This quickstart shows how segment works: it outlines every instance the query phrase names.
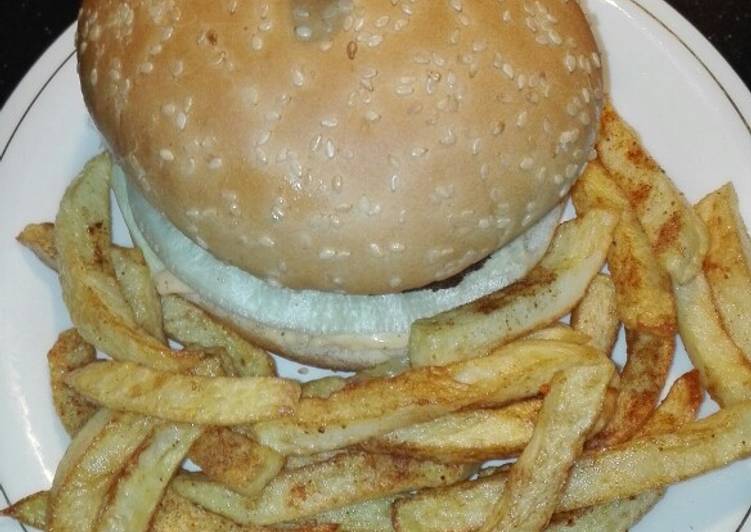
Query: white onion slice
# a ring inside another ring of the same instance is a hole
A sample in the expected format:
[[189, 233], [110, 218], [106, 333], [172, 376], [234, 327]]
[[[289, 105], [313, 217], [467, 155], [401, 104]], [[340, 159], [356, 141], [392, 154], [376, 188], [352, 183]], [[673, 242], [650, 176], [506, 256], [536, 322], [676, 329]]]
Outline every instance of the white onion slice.
[[155, 272], [168, 270], [193, 290], [204, 300], [226, 311], [271, 327], [315, 334], [346, 334], [371, 335], [405, 333], [414, 320], [441, 312], [468, 302], [508, 285], [523, 276], [544, 255], [564, 209], [560, 204], [523, 234], [494, 254], [479, 269], [468, 274], [454, 287], [436, 290], [426, 290], [380, 295], [350, 295], [309, 290], [295, 290], [274, 286], [238, 268], [221, 261], [187, 237], [147, 202], [140, 192], [130, 185], [120, 168], [116, 166], [113, 185], [116, 198], [135, 243], [142, 249], [149, 265]]

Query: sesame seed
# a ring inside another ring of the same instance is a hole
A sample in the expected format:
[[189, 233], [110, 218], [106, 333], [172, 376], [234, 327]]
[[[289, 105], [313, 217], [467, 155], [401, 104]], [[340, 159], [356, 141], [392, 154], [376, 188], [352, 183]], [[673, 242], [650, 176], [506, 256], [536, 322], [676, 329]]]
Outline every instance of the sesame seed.
[[338, 122], [338, 120], [334, 117], [328, 117], [324, 119], [320, 122], [323, 127], [333, 128], [337, 126]]
[[175, 157], [172, 151], [168, 149], [161, 149], [159, 153], [162, 160], [167, 161], [174, 161]]
[[335, 157], [336, 153], [336, 147], [333, 140], [329, 138], [329, 139], [326, 140], [325, 147], [325, 152], [326, 156], [328, 159], [332, 159]]
[[312, 39], [313, 32], [311, 28], [307, 26], [297, 26], [295, 29], [295, 34], [298, 39], [306, 41]]
[[418, 147], [420, 146], [412, 148], [411, 152], [411, 156], [415, 158], [419, 158], [423, 157], [428, 153], [428, 149], [424, 147]]

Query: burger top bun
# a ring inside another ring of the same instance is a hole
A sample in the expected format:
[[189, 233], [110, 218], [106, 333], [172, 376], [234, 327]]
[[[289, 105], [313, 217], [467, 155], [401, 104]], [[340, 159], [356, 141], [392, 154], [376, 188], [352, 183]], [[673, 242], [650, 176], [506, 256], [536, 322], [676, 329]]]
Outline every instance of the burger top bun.
[[452, 276], [503, 246], [547, 213], [567, 191], [591, 153], [602, 93], [600, 62], [590, 28], [576, 1], [560, 0], [268, 0], [84, 0], [77, 38], [83, 94], [93, 117], [132, 182], [180, 230], [217, 257], [260, 278], [288, 287], [363, 294], [404, 291]]

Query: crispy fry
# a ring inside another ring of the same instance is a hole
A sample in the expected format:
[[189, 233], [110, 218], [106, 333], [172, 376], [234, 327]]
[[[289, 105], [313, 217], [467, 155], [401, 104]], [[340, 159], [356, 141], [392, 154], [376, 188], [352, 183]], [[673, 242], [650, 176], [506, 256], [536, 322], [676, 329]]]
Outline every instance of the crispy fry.
[[205, 377], [162, 372], [128, 362], [103, 361], [94, 363], [68, 374], [66, 381], [77, 391], [90, 399], [113, 409], [149, 415], [178, 422], [218, 425], [233, 425], [292, 414], [300, 395], [300, 387], [297, 382], [271, 377]]
[[227, 428], [214, 427], [205, 431], [192, 447], [189, 454], [191, 460], [199, 466], [207, 477], [223, 484], [243, 495], [252, 496], [260, 492], [267, 483], [279, 473], [284, 465], [284, 458], [273, 450]]
[[523, 279], [500, 291], [463, 306], [414, 323], [410, 333], [409, 354], [412, 366], [442, 365], [487, 354], [495, 347], [555, 321], [570, 312], [585, 292], [592, 279], [602, 267], [618, 216], [607, 211], [593, 210], [583, 216], [559, 226], [550, 247], [540, 263]]
[[23, 524], [42, 530], [46, 529], [46, 517], [49, 495], [49, 491], [39, 491], [20, 500], [8, 507], [0, 511], [0, 516], [10, 517]]
[[457, 412], [425, 423], [405, 427], [384, 435], [367, 440], [358, 445], [365, 450], [451, 463], [468, 463], [514, 456], [523, 450], [531, 437], [542, 401], [537, 398], [515, 403], [501, 409], [481, 409]]
[[54, 224], [49, 222], [34, 224], [28, 224], [16, 238], [18, 242], [30, 250], [47, 266], [53, 270], [57, 271], [57, 252], [54, 241]]
[[174, 489], [168, 488], [160, 503], [150, 527], [150, 532], [276, 532], [333, 532], [340, 528], [335, 524], [306, 525], [299, 527], [286, 527], [282, 529], [278, 528], [252, 525], [246, 526], [239, 525], [230, 520], [202, 508], [177, 494]]
[[52, 531], [89, 530], [94, 526], [100, 509], [104, 503], [110, 489], [115, 483], [121, 470], [138, 454], [139, 449], [152, 434], [157, 424], [155, 420], [130, 414], [112, 413], [106, 410], [100, 410], [79, 432], [69, 447], [58, 468], [50, 493], [47, 520], [48, 529]]
[[58, 416], [69, 435], [73, 435], [93, 416], [97, 409], [96, 404], [88, 400], [70, 387], [64, 381], [67, 374], [96, 360], [96, 350], [84, 341], [75, 329], [70, 329], [60, 334], [56, 342], [47, 355], [53, 403]]
[[460, 465], [447, 465], [382, 455], [374, 455], [358, 452], [348, 452], [336, 456], [332, 460], [286, 471], [271, 481], [256, 499], [244, 497], [218, 484], [207, 481], [200, 475], [180, 474], [175, 479], [172, 484], [179, 494], [209, 510], [229, 518], [241, 524], [271, 524], [308, 518], [325, 511], [422, 487], [445, 485], [467, 477], [473, 472], [473, 467]]
[[584, 173], [576, 183], [572, 192], [572, 197], [578, 213], [585, 213], [594, 208], [608, 208], [620, 213], [620, 219], [613, 235], [613, 242], [608, 252], [608, 265], [616, 291], [616, 301], [619, 317], [627, 329], [649, 332], [661, 336], [671, 336], [676, 334], [677, 324], [674, 300], [671, 291], [670, 279], [656, 258], [649, 241], [626, 196], [601, 164], [596, 160], [589, 163]]
[[275, 376], [275, 370], [273, 360], [266, 351], [250, 343], [237, 333], [213, 318], [204, 311], [186, 300], [176, 295], [168, 295], [161, 298], [161, 303], [164, 314], [164, 329], [170, 337], [184, 345], [194, 345], [206, 348], [218, 346], [225, 349], [233, 361], [235, 369], [234, 374], [245, 377], [256, 376]]
[[550, 525], [546, 528], [546, 532], [598, 532], [602, 531], [615, 532], [626, 532], [644, 516], [663, 496], [666, 490], [652, 490], [629, 498], [616, 500], [609, 503], [571, 512], [561, 513], [554, 516]]
[[751, 399], [751, 362], [741, 351], [728, 335], [724, 328], [714, 303], [709, 285], [703, 273], [699, 273], [691, 282], [674, 287], [677, 304], [680, 334], [690, 359], [701, 375], [703, 386], [722, 407]]
[[167, 340], [162, 325], [162, 312], [160, 300], [151, 276], [151, 273], [140, 250], [136, 248], [129, 248], [117, 246], [111, 246], [111, 258], [115, 274], [123, 295], [133, 312], [136, 323], [152, 336], [165, 344]]
[[116, 478], [115, 485], [110, 488], [107, 500], [99, 515], [96, 529], [117, 532], [146, 531], [167, 484], [184, 458], [193, 442], [198, 438], [203, 429], [197, 426], [168, 424], [158, 427], [151, 438], [137, 454], [132, 463]]
[[610, 105], [606, 105], [601, 117], [601, 131], [597, 143], [597, 149], [602, 162], [618, 185], [622, 188], [644, 229], [660, 262], [677, 285], [689, 282], [700, 270], [710, 242], [705, 226], [670, 179], [640, 144], [634, 131], [627, 125]]
[[344, 389], [347, 385], [349, 379], [343, 377], [333, 376], [329, 376], [309, 381], [301, 384], [303, 398], [327, 398], [334, 393]]
[[390, 532], [394, 530], [391, 521], [391, 507], [397, 496], [391, 496], [383, 498], [368, 500], [355, 504], [332, 510], [316, 515], [313, 519], [300, 524], [308, 527], [312, 524], [322, 524], [327, 523], [340, 525], [342, 531], [353, 532]]
[[[651, 490], [658, 490], [674, 483], [726, 465], [731, 462], [751, 455], [751, 401], [723, 409], [709, 418], [689, 423], [671, 433], [642, 437], [611, 448], [586, 454], [575, 463], [556, 512], [565, 512], [627, 498]], [[490, 513], [493, 503], [503, 492], [508, 473], [502, 472], [446, 488], [428, 490], [410, 499], [395, 502], [394, 521], [396, 530], [412, 530], [417, 523], [422, 531], [435, 530], [469, 531], [478, 529]]]
[[642, 437], [667, 433], [686, 424], [695, 419], [703, 399], [703, 391], [700, 380], [700, 376], [698, 370], [692, 370], [679, 378], [675, 381], [666, 397], [652, 415], [638, 431], [637, 437]]
[[652, 333], [626, 330], [628, 358], [622, 373], [615, 411], [608, 425], [587, 444], [589, 448], [608, 447], [627, 440], [644, 424], [654, 411], [663, 388], [672, 362], [675, 345], [674, 337], [664, 337], [652, 335]]
[[111, 176], [111, 161], [107, 155], [100, 155], [89, 162], [68, 188], [61, 202], [55, 225], [55, 243], [58, 254], [59, 277], [65, 302], [74, 324], [84, 339], [115, 359], [132, 361], [167, 371], [180, 371], [189, 369], [201, 359], [198, 355], [177, 354], [138, 327], [130, 307], [121, 293], [110, 259], [110, 231], [109, 184]]
[[617, 338], [620, 326], [620, 320], [617, 314], [615, 288], [611, 278], [604, 274], [598, 274], [591, 282], [584, 296], [572, 312], [571, 319], [571, 325], [574, 330], [585, 334], [590, 337], [591, 343], [605, 355], [610, 356]]
[[[603, 530], [625, 532], [643, 517], [664, 495], [665, 489], [657, 489], [627, 498], [615, 500], [611, 502], [569, 512], [563, 512], [554, 516], [550, 526], [546, 530], [550, 532], [593, 532]], [[694, 370], [677, 379], [673, 384], [667, 396], [646, 423], [639, 429], [637, 437], [668, 433], [674, 431], [695, 419], [703, 397], [698, 371]]]
[[558, 373], [551, 382], [549, 394], [545, 398], [531, 440], [517, 461], [511, 468], [503, 494], [494, 505], [481, 530], [486, 531], [540, 530], [546, 526], [556, 508], [571, 467], [582, 451], [586, 436], [591, 431], [604, 401], [607, 387], [614, 370], [610, 364], [572, 367]]
[[254, 428], [258, 441], [284, 454], [309, 454], [343, 447], [416, 423], [424, 422], [474, 404], [497, 405], [535, 396], [557, 371], [573, 365], [595, 362], [604, 358], [591, 346], [541, 340], [522, 340], [503, 346], [489, 356], [456, 363], [448, 366], [419, 368], [401, 374], [391, 379], [379, 379], [353, 384], [325, 399], [307, 398], [301, 400], [295, 416], [256, 424]]
[[707, 226], [710, 236], [710, 246], [704, 262], [704, 272], [710, 285], [717, 309], [727, 332], [747, 357], [751, 357], [751, 241], [738, 208], [738, 199], [732, 184], [728, 184], [710, 194], [698, 203], [695, 210]]

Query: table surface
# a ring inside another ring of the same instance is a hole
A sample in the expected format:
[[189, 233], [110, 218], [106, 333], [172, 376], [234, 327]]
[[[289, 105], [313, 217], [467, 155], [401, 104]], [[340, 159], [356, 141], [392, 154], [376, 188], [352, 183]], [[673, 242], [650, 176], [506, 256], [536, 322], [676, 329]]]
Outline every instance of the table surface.
[[[54, 40], [74, 20], [80, 0], [0, 0], [0, 19], [3, 23], [3, 30], [0, 34], [0, 106], [4, 103], [16, 85], [35, 61]], [[751, 87], [751, 2], [747, 0], [666, 0], [672, 6], [694, 24], [714, 45], [730, 63], [747, 85]]]

